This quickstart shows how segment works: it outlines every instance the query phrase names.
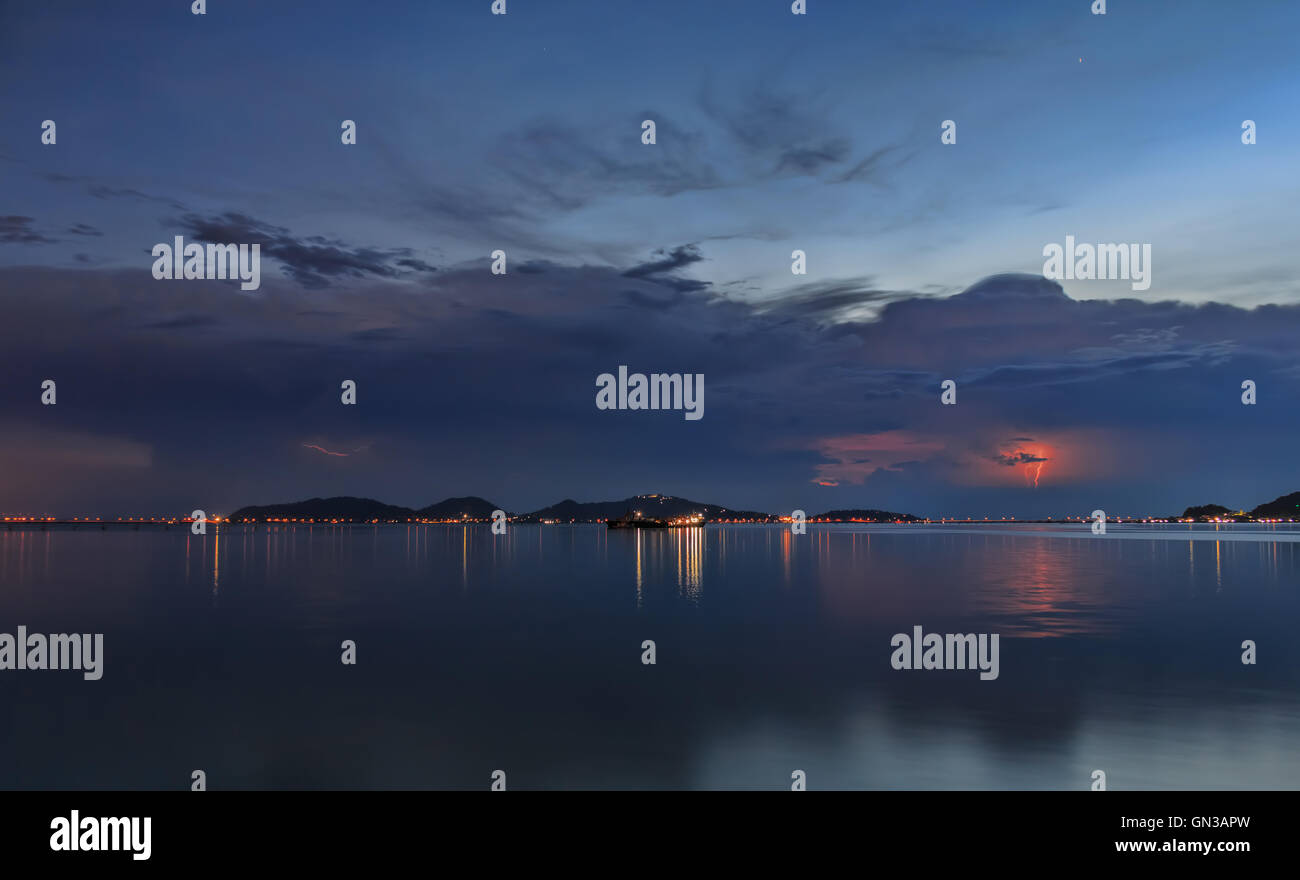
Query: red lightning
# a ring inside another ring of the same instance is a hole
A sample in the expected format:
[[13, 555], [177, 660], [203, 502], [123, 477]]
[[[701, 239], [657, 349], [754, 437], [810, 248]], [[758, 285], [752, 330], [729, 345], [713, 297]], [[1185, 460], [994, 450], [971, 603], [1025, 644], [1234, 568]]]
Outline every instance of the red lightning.
[[351, 452], [334, 452], [315, 444], [302, 443], [303, 447], [315, 449], [327, 455], [339, 457], [347, 457], [357, 452], [364, 451], [367, 447], [361, 447], [356, 449]]
[[1037, 488], [1041, 471], [1043, 467], [1046, 462], [1041, 460], [1037, 465], [1034, 476], [1034, 487]]

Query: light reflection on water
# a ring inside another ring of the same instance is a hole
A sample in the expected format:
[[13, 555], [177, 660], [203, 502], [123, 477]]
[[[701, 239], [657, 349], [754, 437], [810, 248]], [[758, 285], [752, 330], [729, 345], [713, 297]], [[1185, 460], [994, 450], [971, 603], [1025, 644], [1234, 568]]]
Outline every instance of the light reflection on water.
[[[175, 787], [198, 765], [235, 787], [484, 787], [491, 768], [508, 763], [512, 787], [788, 787], [791, 769], [808, 771], [810, 788], [1086, 788], [1092, 769], [1106, 769], [1111, 788], [1300, 787], [1297, 620], [1300, 562], [1294, 526], [1204, 528], [1111, 526], [1105, 538], [1078, 527], [997, 524], [989, 527], [809, 526], [805, 536], [783, 527], [743, 526], [612, 532], [597, 526], [517, 526], [495, 537], [486, 526], [210, 527], [207, 536], [175, 531], [0, 531], [0, 631], [105, 632], [106, 675], [94, 684], [60, 672], [0, 672], [0, 747], [23, 758], [0, 769], [2, 787]], [[961, 672], [897, 672], [888, 666], [890, 635], [918, 625], [930, 632], [1000, 632], [1001, 676], [990, 683]], [[359, 665], [345, 669], [337, 660], [341, 639], [357, 640]], [[1260, 645], [1257, 666], [1239, 663], [1244, 638]], [[657, 641], [657, 666], [640, 664], [641, 641]]]

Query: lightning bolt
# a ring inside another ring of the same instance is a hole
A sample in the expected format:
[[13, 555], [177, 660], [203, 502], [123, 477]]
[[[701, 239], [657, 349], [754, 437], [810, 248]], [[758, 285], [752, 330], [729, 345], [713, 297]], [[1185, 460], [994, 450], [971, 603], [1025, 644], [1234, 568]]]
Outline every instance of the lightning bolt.
[[317, 450], [327, 455], [338, 457], [347, 457], [354, 453], [362, 451], [367, 448], [363, 446], [350, 452], [334, 452], [315, 444], [302, 443], [302, 446]]
[[1046, 462], [1047, 461], [1027, 462], [1025, 466], [1024, 474], [1026, 485], [1030, 485], [1031, 478], [1034, 489], [1038, 487], [1041, 472]]

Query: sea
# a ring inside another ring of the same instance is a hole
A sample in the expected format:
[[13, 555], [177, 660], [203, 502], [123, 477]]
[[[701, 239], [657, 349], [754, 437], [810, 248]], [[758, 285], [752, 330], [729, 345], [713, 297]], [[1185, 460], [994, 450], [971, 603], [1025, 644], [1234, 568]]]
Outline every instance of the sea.
[[[78, 670], [0, 669], [0, 789], [189, 790], [200, 771], [207, 789], [653, 789], [1090, 790], [1102, 779], [1108, 789], [1300, 789], [1300, 525], [1110, 525], [1103, 536], [1075, 524], [988, 525], [808, 525], [804, 535], [778, 525], [721, 525], [665, 530], [610, 530], [598, 525], [511, 525], [499, 536], [486, 525], [210, 525], [204, 536], [176, 527], [26, 526], [0, 532], [0, 632], [103, 634], [102, 678], [88, 681]], [[896, 669], [895, 639], [922, 633], [998, 635], [998, 675], [990, 680], [971, 668]]]

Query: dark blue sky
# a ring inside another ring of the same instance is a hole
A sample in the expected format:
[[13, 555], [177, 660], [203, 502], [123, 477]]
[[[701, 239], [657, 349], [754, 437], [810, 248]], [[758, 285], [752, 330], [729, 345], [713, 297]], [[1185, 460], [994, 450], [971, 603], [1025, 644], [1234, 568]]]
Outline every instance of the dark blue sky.
[[[9, 364], [0, 398], [0, 510], [55, 513], [212, 511], [313, 495], [361, 494], [411, 506], [470, 492], [523, 511], [572, 495], [586, 501], [655, 491], [769, 510], [877, 506], [933, 515], [1162, 514], [1207, 501], [1248, 507], [1299, 487], [1293, 449], [1300, 420], [1300, 294], [1295, 275], [1297, 8], [1293, 3], [1115, 3], [1095, 17], [1088, 2], [875, 4], [810, 0], [808, 16], [791, 16], [788, 2], [623, 3], [510, 0], [506, 17], [490, 15], [490, 2], [274, 3], [212, 1], [201, 18], [180, 1], [0, 5], [0, 338]], [[173, 237], [263, 243], [262, 288], [246, 294], [230, 281], [154, 281], [150, 248]], [[705, 374], [705, 417], [595, 409], [595, 376], [630, 369]], [[1069, 235], [1081, 241], [1151, 243], [1153, 283], [1042, 280], [1043, 247]], [[958, 380], [958, 406], [939, 406], [939, 381]], [[359, 406], [337, 402], [342, 378], [359, 382]], [[41, 379], [59, 381], [59, 404], [39, 406]], [[488, 253], [507, 250], [509, 275], [490, 275]], [[1259, 383], [1259, 404], [1241, 406], [1241, 380]], [[790, 275], [791, 250], [807, 251], [808, 275]], [[339, 143], [341, 120], [357, 121], [357, 145]], [[641, 120], [656, 120], [658, 144], [641, 144]], [[57, 122], [57, 145], [40, 143], [43, 119]], [[957, 121], [957, 144], [939, 143], [944, 119]], [[1241, 144], [1243, 119], [1257, 122], [1258, 144]]]

